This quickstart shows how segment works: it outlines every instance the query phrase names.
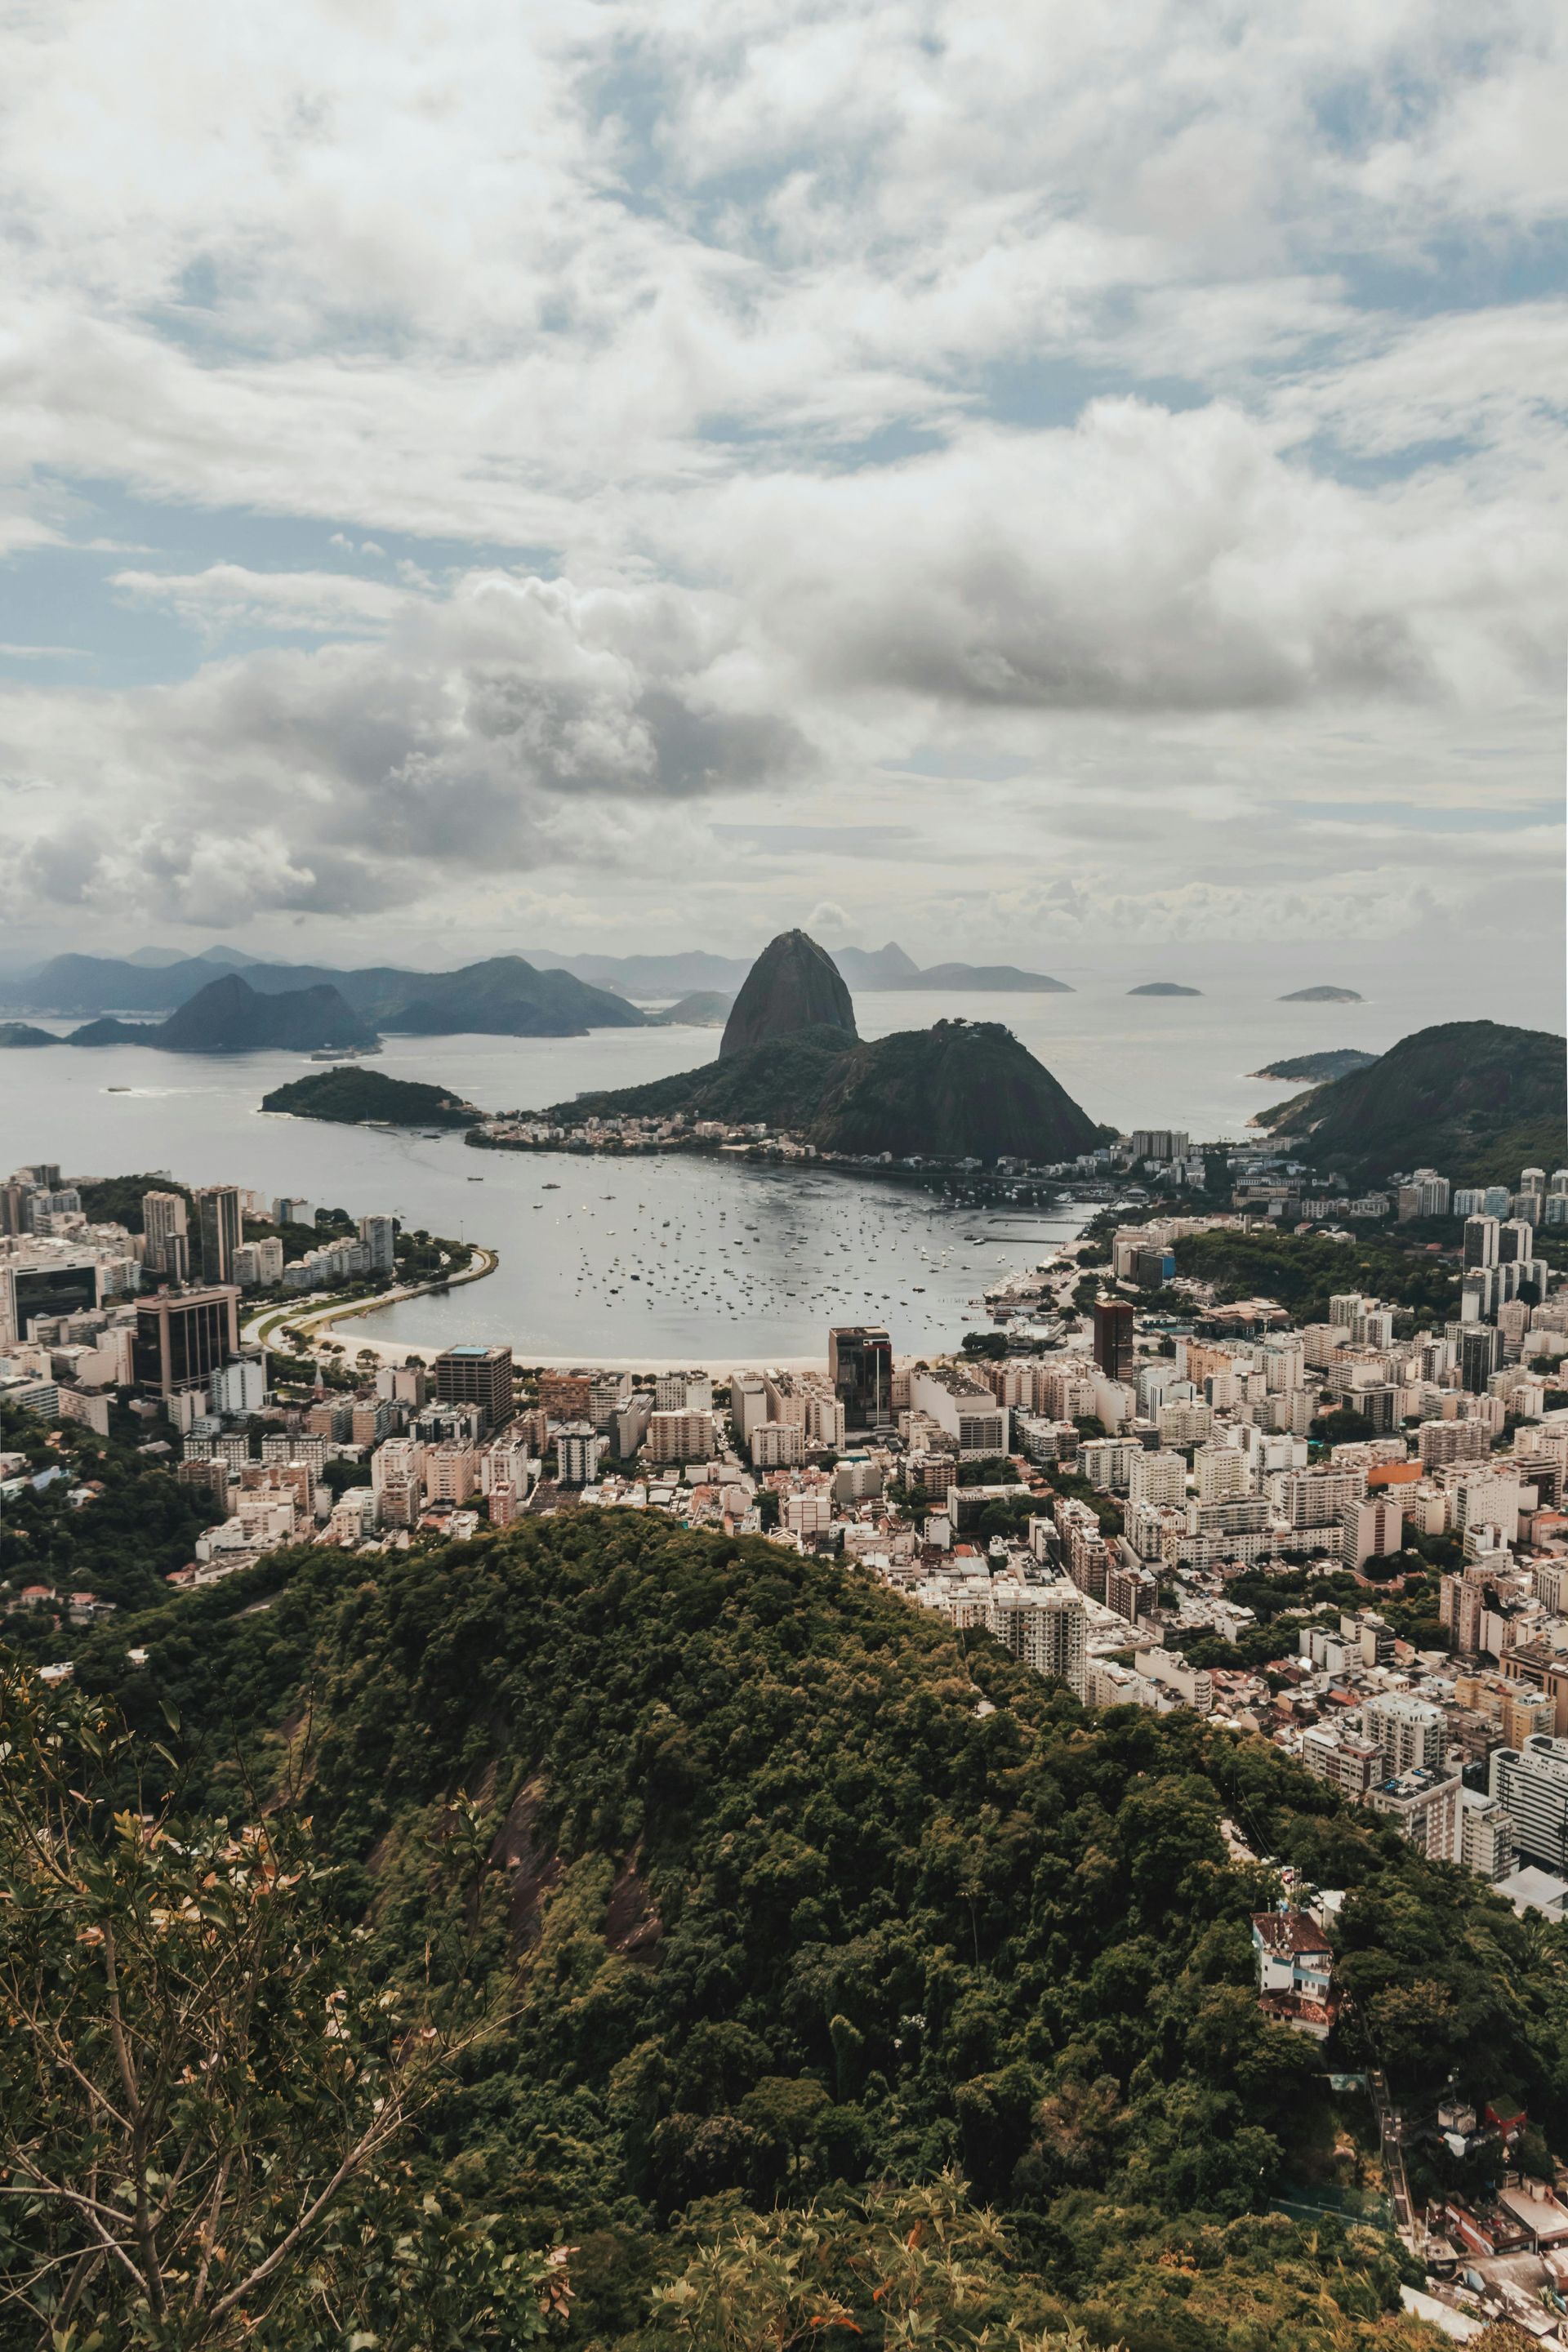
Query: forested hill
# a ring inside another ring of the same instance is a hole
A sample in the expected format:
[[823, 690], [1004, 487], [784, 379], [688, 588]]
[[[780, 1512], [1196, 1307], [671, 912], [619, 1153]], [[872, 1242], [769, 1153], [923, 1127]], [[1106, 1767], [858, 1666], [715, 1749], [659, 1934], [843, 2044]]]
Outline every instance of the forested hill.
[[1559, 1165], [1568, 1146], [1568, 1086], [1565, 1082], [1565, 1042], [1561, 1035], [1484, 1021], [1439, 1024], [1404, 1038], [1374, 1062], [1260, 1113], [1258, 1123], [1309, 1139], [1317, 1165], [1346, 1170], [1355, 1180], [1382, 1181], [1390, 1171], [1430, 1164], [1458, 1182], [1515, 1182], [1521, 1164]]
[[[1267, 2207], [1288, 2186], [1347, 2179], [1366, 2103], [1333, 2095], [1322, 2069], [1379, 2056], [1404, 2094], [1433, 2089], [1449, 2071], [1483, 2098], [1507, 2083], [1561, 2147], [1568, 2117], [1568, 1987], [1562, 1931], [1524, 1925], [1478, 1880], [1434, 1866], [1260, 1742], [1131, 1709], [1093, 1717], [979, 1636], [960, 1637], [855, 1570], [626, 1513], [581, 1511], [468, 1544], [372, 1559], [297, 1552], [78, 1646], [79, 1686], [112, 1689], [153, 1737], [177, 1719], [198, 1801], [238, 1809], [287, 1770], [389, 1978], [422, 1973], [454, 1921], [468, 1921], [500, 1984], [521, 1969], [519, 2014], [469, 2055], [463, 2084], [430, 2118], [421, 2159], [447, 2193], [527, 2212], [541, 2242], [580, 2245], [577, 2339], [668, 2345], [687, 2339], [648, 2298], [745, 2210], [827, 2200], [806, 2232], [825, 2265], [858, 2243], [850, 2191], [867, 2179], [917, 2183], [954, 2166], [1008, 2218], [994, 2266], [1008, 2315], [1045, 2326], [1071, 2314], [1146, 2352], [1363, 2343], [1396, 2294], [1394, 2242], [1331, 2221], [1300, 2230]], [[1341, 1978], [1359, 2003], [1342, 2048], [1317, 2046], [1264, 2020], [1255, 2001], [1247, 1922], [1278, 1882], [1229, 1856], [1225, 1816], [1261, 1852], [1347, 1894], [1339, 1937]], [[1377, 2345], [1426, 2340], [1383, 2319]]]

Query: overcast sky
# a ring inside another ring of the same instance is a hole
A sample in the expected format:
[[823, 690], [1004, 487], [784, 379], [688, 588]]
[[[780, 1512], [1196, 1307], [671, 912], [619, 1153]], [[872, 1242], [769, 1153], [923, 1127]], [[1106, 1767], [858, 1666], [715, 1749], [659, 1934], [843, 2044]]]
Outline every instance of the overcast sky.
[[1362, 942], [1450, 967], [1458, 942], [1550, 960], [1548, 996], [1517, 1016], [1557, 1020], [1563, 854], [1568, 13], [1537, 0], [595, 0], [17, 1], [0, 33], [0, 788], [8, 953], [230, 940], [257, 952], [450, 961], [510, 946], [751, 949], [776, 929], [1052, 968], [1096, 941]]

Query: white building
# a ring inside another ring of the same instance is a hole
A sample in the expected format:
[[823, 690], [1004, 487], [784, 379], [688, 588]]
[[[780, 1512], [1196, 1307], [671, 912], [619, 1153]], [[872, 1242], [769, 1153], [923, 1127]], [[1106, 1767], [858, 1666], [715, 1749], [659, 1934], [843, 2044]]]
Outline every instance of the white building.
[[1081, 1594], [1071, 1585], [1008, 1585], [999, 1579], [992, 1589], [989, 1630], [1013, 1654], [1039, 1673], [1061, 1679], [1080, 1700], [1087, 1696], [1087, 1612]]
[[910, 1377], [910, 1410], [927, 1414], [957, 1445], [961, 1457], [980, 1458], [1005, 1454], [1008, 1449], [1008, 1410], [997, 1402], [991, 1391], [952, 1367], [940, 1366], [912, 1370]]
[[1489, 1794], [1503, 1802], [1513, 1822], [1517, 1845], [1532, 1862], [1568, 1875], [1568, 1738], [1539, 1733], [1527, 1738], [1520, 1748], [1502, 1748], [1493, 1752], [1489, 1764]]

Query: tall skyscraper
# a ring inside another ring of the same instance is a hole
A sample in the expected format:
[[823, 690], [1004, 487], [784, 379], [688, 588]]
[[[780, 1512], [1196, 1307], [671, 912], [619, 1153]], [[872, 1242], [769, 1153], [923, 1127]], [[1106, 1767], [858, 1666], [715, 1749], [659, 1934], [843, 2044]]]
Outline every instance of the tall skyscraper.
[[1465, 1326], [1459, 1342], [1460, 1386], [1468, 1393], [1485, 1394], [1491, 1375], [1501, 1368], [1503, 1354], [1502, 1336], [1493, 1324], [1479, 1323]]
[[1109, 1379], [1129, 1382], [1133, 1377], [1134, 1351], [1133, 1329], [1134, 1309], [1130, 1302], [1106, 1297], [1096, 1298], [1092, 1307], [1093, 1351], [1096, 1363]]
[[243, 1237], [242, 1218], [237, 1187], [214, 1186], [198, 1190], [194, 1196], [197, 1209], [201, 1276], [205, 1284], [226, 1284], [233, 1278], [234, 1255]]
[[1479, 1213], [1468, 1216], [1463, 1231], [1464, 1265], [1472, 1268], [1488, 1268], [1499, 1263], [1500, 1221], [1495, 1217]]
[[188, 1281], [190, 1271], [187, 1207], [183, 1195], [153, 1190], [142, 1195], [143, 1231], [146, 1242], [146, 1262], [148, 1269], [179, 1284]]
[[892, 1352], [888, 1330], [876, 1327], [838, 1327], [829, 1329], [828, 1378], [844, 1408], [847, 1425], [858, 1429], [890, 1426], [894, 1418], [892, 1404]]

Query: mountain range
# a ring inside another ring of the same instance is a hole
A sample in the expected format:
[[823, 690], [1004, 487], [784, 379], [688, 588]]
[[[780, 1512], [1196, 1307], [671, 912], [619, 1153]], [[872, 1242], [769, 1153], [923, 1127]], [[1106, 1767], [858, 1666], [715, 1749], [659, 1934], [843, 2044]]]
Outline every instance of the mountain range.
[[[378, 966], [341, 971], [320, 966], [247, 964], [242, 982], [247, 990], [265, 998], [327, 989], [361, 1019], [354, 1034], [315, 1041], [361, 1045], [378, 1029], [424, 1034], [471, 1032], [513, 1035], [578, 1036], [595, 1027], [639, 1026], [647, 1016], [623, 997], [584, 983], [563, 971], [539, 971], [521, 957], [503, 955], [438, 975]], [[123, 961], [68, 955], [56, 958], [29, 981], [10, 985], [12, 1001], [54, 1013], [174, 1012], [237, 975], [203, 956], [177, 965], [141, 966]], [[137, 1031], [136, 1042], [172, 1043]], [[110, 1032], [81, 1042], [114, 1042]]]
[[[483, 1028], [499, 1020], [500, 1034], [571, 1034], [596, 1026], [634, 1025], [638, 1017], [627, 1004], [699, 993], [734, 995], [751, 969], [751, 961], [693, 950], [663, 955], [560, 955], [547, 950], [492, 958], [450, 973], [418, 972], [390, 965], [344, 969], [257, 960], [237, 950], [215, 946], [192, 958], [147, 948], [120, 959], [67, 952], [21, 974], [0, 974], [0, 1004], [10, 1010], [62, 1015], [170, 1013], [224, 971], [238, 968], [259, 992], [273, 994], [317, 984], [335, 985], [348, 1003], [381, 1027]], [[848, 947], [833, 951], [832, 960], [852, 991], [1061, 992], [1066, 983], [1015, 967], [947, 961], [921, 970], [895, 942], [875, 950]], [[510, 993], [544, 1008], [546, 1020], [573, 1013], [569, 1026], [513, 1027], [504, 1001]], [[559, 983], [573, 982], [589, 993], [518, 985], [523, 973]], [[451, 1023], [453, 1008], [483, 1016]], [[496, 976], [509, 971], [517, 976], [510, 987]]]

